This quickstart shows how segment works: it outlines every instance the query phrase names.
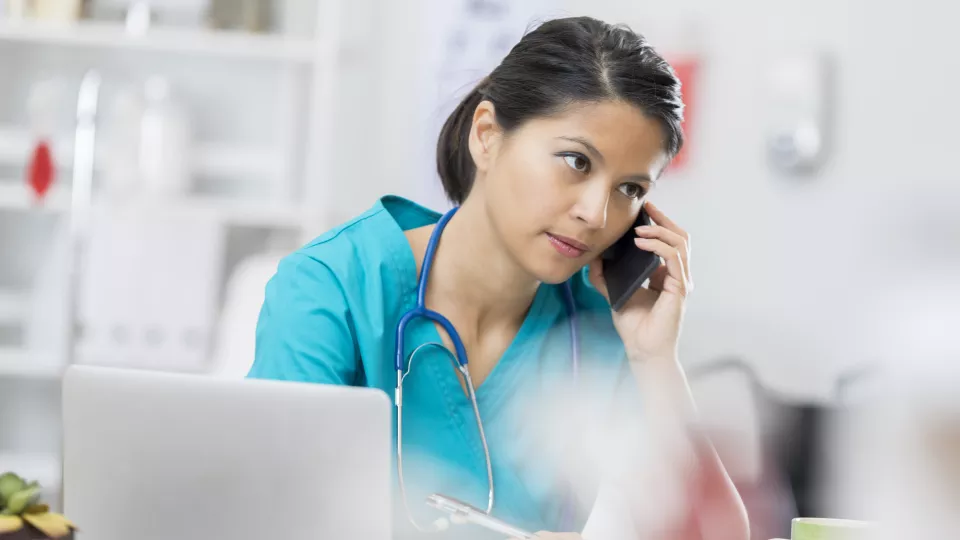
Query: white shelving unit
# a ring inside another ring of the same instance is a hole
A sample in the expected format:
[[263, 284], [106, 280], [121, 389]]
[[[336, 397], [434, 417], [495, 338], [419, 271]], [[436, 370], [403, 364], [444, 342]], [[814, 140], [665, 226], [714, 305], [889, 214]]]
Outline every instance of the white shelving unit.
[[317, 60], [316, 40], [226, 31], [168, 29], [152, 29], [140, 35], [128, 32], [122, 24], [85, 21], [67, 24], [22, 20], [18, 21], [0, 21], [0, 40], [33, 44], [47, 44], [68, 47], [82, 47], [187, 54], [231, 58], [279, 61], [309, 64]]
[[9, 324], [13, 323], [18, 324], [22, 321], [26, 310], [26, 303], [25, 294], [19, 291], [13, 290], [0, 290], [0, 324]]
[[35, 355], [23, 348], [13, 347], [0, 348], [0, 376], [21, 378], [20, 379], [58, 380], [63, 370], [63, 366], [59, 359], [53, 356]]
[[52, 189], [47, 195], [43, 202], [35, 201], [29, 190], [20, 180], [8, 179], [0, 179], [0, 211], [41, 212], [45, 213], [54, 212], [61, 212], [67, 210], [69, 205], [69, 190], [59, 186]]
[[[286, 166], [284, 152], [279, 148], [268, 148], [220, 143], [207, 143], [201, 142], [196, 145], [191, 154], [192, 168], [196, 174], [207, 174], [227, 176], [249, 176], [274, 174]], [[0, 164], [21, 163], [30, 150], [31, 136], [23, 130], [0, 126]], [[53, 142], [55, 160], [59, 163], [70, 164], [73, 160], [72, 138], [60, 137]], [[105, 156], [111, 149], [102, 145], [98, 148], [95, 163], [96, 169], [102, 169]]]
[[[228, 225], [238, 226], [261, 227], [297, 230], [302, 224], [307, 209], [295, 202], [285, 203], [276, 203], [249, 201], [233, 201], [220, 197], [205, 195], [196, 195], [157, 203], [166, 206], [171, 214], [188, 215], [208, 214]], [[69, 212], [70, 196], [69, 187], [55, 187], [47, 194], [42, 202], [36, 201], [27, 187], [17, 183], [0, 180], [0, 211], [14, 211], [59, 214]], [[7, 304], [9, 299], [16, 297], [22, 300], [17, 293], [0, 291], [0, 324], [4, 321]]]
[[[314, 21], [312, 32], [298, 30], [264, 34], [194, 28], [152, 28], [140, 34], [129, 33], [121, 22], [85, 20], [70, 24], [0, 19], [0, 172], [0, 470], [11, 469], [42, 482], [52, 493], [59, 493], [59, 445], [36, 442], [60, 440], [59, 402], [53, 404], [69, 355], [31, 349], [23, 338], [37, 287], [33, 278], [44, 270], [45, 253], [72, 214], [75, 90], [86, 70], [97, 69], [103, 81], [98, 117], [109, 107], [109, 87], [141, 82], [150, 75], [166, 76], [195, 117], [195, 132], [189, 154], [191, 176], [195, 181], [189, 192], [179, 197], [137, 202], [170, 217], [199, 217], [222, 224], [227, 233], [218, 287], [221, 292], [238, 262], [258, 253], [277, 238], [289, 238], [290, 249], [330, 225], [331, 184], [326, 165], [331, 161], [336, 94], [342, 49], [340, 0], [282, 0], [283, 9], [294, 10], [283, 20]], [[41, 202], [27, 188], [23, 172], [35, 138], [28, 127], [27, 100], [31, 85], [52, 75], [70, 90], [63, 98], [64, 115], [51, 142], [58, 175], [54, 185]], [[98, 133], [94, 169], [92, 210], [117, 202], [100, 196], [100, 180], [112, 151]], [[10, 436], [4, 422], [31, 428]]]

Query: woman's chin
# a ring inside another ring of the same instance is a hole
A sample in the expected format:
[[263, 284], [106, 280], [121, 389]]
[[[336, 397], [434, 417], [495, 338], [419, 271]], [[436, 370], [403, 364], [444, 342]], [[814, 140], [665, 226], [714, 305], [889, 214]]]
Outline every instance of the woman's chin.
[[585, 264], [573, 264], [569, 263], [563, 264], [541, 265], [533, 273], [540, 282], [553, 285], [564, 283], [581, 271]]

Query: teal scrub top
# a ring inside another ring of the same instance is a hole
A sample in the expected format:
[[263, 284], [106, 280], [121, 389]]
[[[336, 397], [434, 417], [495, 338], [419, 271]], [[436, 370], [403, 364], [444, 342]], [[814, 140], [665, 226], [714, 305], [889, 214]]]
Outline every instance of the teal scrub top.
[[[493, 515], [528, 530], [581, 530], [595, 498], [599, 473], [583, 463], [573, 464], [586, 429], [610, 421], [616, 407], [639, 407], [637, 386], [626, 365], [623, 345], [612, 325], [609, 305], [587, 280], [585, 270], [572, 278], [581, 341], [581, 372], [574, 385], [568, 317], [559, 285], [541, 285], [516, 337], [476, 392], [493, 466], [496, 500]], [[379, 388], [392, 398], [396, 384], [395, 357], [396, 326], [403, 314], [416, 306], [416, 261], [403, 231], [435, 223], [441, 215], [407, 200], [389, 195], [358, 217], [326, 233], [283, 259], [268, 284], [257, 328], [255, 361], [248, 376], [255, 378]], [[461, 388], [448, 355], [435, 347], [422, 348], [404, 385], [404, 473], [411, 510], [421, 523], [430, 523], [440, 515], [422, 503], [428, 494], [438, 492], [486, 508], [487, 477], [481, 442], [470, 400]], [[437, 327], [420, 318], [407, 327], [404, 361], [419, 344], [442, 342]], [[413, 536], [399, 493], [395, 488], [394, 529], [396, 538]], [[458, 526], [447, 532], [455, 537], [494, 537], [473, 526]], [[564, 502], [573, 495], [573, 513], [565, 518]], [[576, 402], [575, 415], [562, 411]], [[394, 442], [396, 437], [396, 410], [394, 406]]]

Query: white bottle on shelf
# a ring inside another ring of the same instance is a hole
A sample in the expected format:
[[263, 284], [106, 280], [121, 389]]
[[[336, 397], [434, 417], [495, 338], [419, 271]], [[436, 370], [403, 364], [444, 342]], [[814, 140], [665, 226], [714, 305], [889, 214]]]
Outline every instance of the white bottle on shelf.
[[139, 187], [139, 174], [140, 130], [144, 109], [144, 103], [140, 92], [129, 87], [119, 90], [106, 112], [103, 125], [104, 165], [100, 194], [113, 201], [128, 200], [135, 195]]
[[145, 106], [140, 124], [139, 156], [140, 182], [145, 194], [152, 198], [166, 198], [184, 196], [190, 189], [191, 180], [190, 139], [190, 130], [188, 118], [182, 106], [173, 99], [169, 82], [164, 77], [154, 76], [147, 81], [145, 87]]

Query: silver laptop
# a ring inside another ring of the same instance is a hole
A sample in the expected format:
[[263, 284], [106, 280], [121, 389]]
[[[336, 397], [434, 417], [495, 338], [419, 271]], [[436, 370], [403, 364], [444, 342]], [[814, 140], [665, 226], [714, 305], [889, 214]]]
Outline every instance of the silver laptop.
[[254, 380], [227, 380], [204, 376], [78, 366], [68, 369], [63, 384], [64, 440], [64, 512], [79, 527], [78, 540], [189, 540], [340, 539], [385, 540], [391, 537], [391, 409], [388, 397], [378, 390]]

